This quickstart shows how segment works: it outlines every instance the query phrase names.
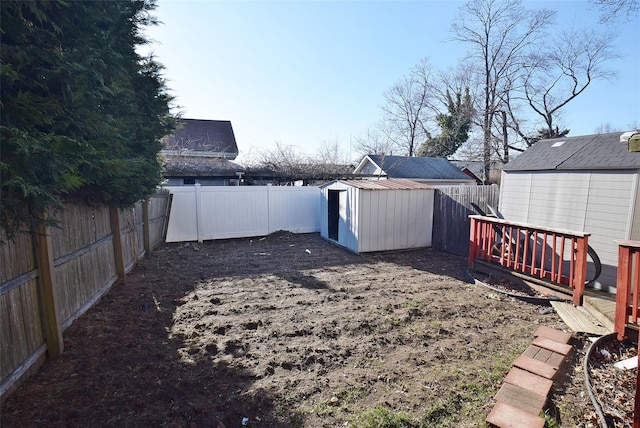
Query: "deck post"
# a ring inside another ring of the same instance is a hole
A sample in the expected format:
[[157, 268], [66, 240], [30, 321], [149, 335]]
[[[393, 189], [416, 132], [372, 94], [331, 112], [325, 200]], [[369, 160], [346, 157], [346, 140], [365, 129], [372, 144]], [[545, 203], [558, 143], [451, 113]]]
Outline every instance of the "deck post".
[[477, 253], [477, 238], [476, 227], [477, 223], [475, 218], [472, 216], [470, 216], [470, 235], [469, 248], [468, 265], [469, 269], [473, 269], [474, 265], [474, 261]]
[[588, 235], [583, 236], [577, 240], [577, 248], [576, 263], [575, 276], [573, 279], [573, 304], [579, 307], [582, 303], [582, 297], [585, 287], [587, 262], [586, 264], [588, 249]]
[[625, 336], [625, 329], [628, 318], [628, 313], [631, 277], [631, 253], [630, 248], [623, 245], [619, 245], [618, 256], [617, 285], [616, 283], [616, 310], [614, 324], [614, 329], [619, 340], [623, 340]]

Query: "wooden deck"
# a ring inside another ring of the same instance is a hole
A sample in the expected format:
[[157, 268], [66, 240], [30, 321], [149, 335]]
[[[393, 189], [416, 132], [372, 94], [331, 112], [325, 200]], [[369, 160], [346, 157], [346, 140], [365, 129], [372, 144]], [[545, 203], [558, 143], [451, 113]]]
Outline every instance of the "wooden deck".
[[593, 289], [588, 289], [583, 293], [583, 306], [575, 306], [571, 301], [572, 289], [537, 278], [533, 278], [500, 266], [496, 264], [478, 260], [475, 265], [476, 271], [506, 279], [515, 283], [525, 284], [545, 297], [549, 298], [554, 309], [572, 331], [593, 335], [605, 335], [614, 331], [614, 325], [616, 306], [616, 298], [615, 294]]

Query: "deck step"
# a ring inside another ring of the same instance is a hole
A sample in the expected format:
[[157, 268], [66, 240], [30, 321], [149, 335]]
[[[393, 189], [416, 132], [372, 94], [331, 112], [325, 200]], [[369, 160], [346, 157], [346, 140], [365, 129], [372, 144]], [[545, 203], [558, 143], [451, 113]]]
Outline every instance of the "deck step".
[[614, 324], [616, 301], [610, 298], [604, 298], [598, 295], [585, 294], [583, 297], [583, 306], [600, 324], [611, 332], [614, 332]]
[[605, 327], [600, 323], [583, 307], [577, 307], [570, 303], [551, 301], [552, 306], [568, 327], [575, 332], [601, 336], [610, 333], [610, 330]]

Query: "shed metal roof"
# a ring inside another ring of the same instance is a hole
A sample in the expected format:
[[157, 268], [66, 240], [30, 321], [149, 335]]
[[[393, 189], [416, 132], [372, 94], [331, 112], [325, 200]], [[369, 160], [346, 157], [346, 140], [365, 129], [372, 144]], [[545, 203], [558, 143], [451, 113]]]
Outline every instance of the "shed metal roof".
[[420, 179], [443, 180], [462, 180], [469, 181], [470, 178], [449, 161], [443, 158], [421, 157], [389, 156], [385, 155], [369, 155], [368, 157], [386, 173], [389, 178], [403, 178]]
[[[337, 182], [357, 188], [368, 190], [405, 190], [428, 189], [433, 189], [434, 187], [430, 185], [406, 179], [384, 179], [382, 180], [338, 180], [333, 182], [333, 183]], [[325, 187], [331, 184], [330, 183], [321, 187]]]
[[537, 142], [523, 153], [507, 164], [503, 166], [503, 171], [567, 170], [622, 169], [640, 169], [640, 152], [629, 152], [628, 143], [620, 141], [621, 132], [541, 140]]

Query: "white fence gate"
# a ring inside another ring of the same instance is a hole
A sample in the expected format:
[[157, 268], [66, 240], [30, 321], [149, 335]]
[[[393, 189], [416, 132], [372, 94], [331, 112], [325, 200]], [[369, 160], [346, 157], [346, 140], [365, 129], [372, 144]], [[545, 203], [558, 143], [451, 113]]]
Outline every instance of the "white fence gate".
[[207, 240], [259, 236], [264, 236], [279, 230], [284, 230], [296, 233], [320, 232], [321, 190], [317, 187], [257, 186], [237, 186], [233, 187], [203, 186], [196, 184], [192, 186], [165, 186], [173, 195], [172, 204], [167, 232], [166, 242], [202, 241]]

